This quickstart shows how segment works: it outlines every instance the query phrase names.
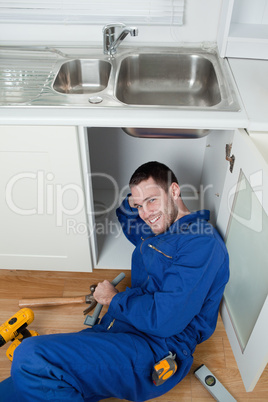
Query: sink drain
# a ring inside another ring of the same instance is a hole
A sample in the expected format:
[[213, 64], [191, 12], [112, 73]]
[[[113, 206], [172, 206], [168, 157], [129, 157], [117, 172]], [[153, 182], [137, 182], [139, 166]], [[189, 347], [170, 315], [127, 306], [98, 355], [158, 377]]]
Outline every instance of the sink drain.
[[91, 97], [88, 99], [89, 103], [96, 104], [101, 103], [103, 100], [103, 98], [99, 96], [93, 96], [95, 97]]

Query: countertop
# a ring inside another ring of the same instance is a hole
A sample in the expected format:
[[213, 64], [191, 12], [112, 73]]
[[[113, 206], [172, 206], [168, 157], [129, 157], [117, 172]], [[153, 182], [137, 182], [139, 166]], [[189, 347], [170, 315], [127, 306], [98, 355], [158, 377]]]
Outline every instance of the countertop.
[[[257, 113], [252, 113], [251, 105], [260, 103], [256, 102], [258, 90], [260, 74], [256, 74], [256, 86], [251, 73], [251, 79], [247, 79], [252, 61], [229, 60], [236, 81], [238, 85], [238, 89], [234, 86], [241, 108], [239, 112], [227, 111], [184, 110], [177, 107], [143, 107], [124, 105], [120, 107], [112, 107], [108, 105], [73, 105], [65, 105], [61, 106], [51, 103], [42, 104], [42, 96], [52, 100], [51, 85], [55, 76], [55, 67], [59, 65], [65, 55], [60, 50], [35, 49], [35, 51], [8, 50], [1, 48], [0, 53], [1, 63], [9, 74], [14, 76], [14, 87], [18, 92], [12, 92], [7, 86], [0, 88], [0, 92], [2, 100], [0, 108], [0, 125], [69, 125], [93, 127], [103, 126], [116, 127], [149, 127], [227, 129], [257, 127], [258, 130], [268, 130], [267, 114], [264, 110], [265, 99], [267, 105], [267, 94], [264, 89], [259, 102], [262, 104]], [[75, 49], [75, 57], [85, 57], [87, 50], [83, 49]], [[25, 84], [23, 89], [27, 100], [20, 101], [21, 83]], [[43, 84], [39, 87], [33, 84], [36, 76], [40, 77]], [[266, 71], [266, 77], [268, 63], [264, 62], [260, 68], [262, 73]], [[245, 64], [250, 66], [246, 69], [240, 66]], [[250, 99], [249, 93], [254, 94], [254, 99]], [[229, 63], [225, 60], [227, 70], [229, 68]], [[228, 75], [233, 79], [231, 70]], [[9, 100], [15, 98], [15, 103]]]
[[242, 99], [248, 116], [248, 123], [246, 128], [250, 131], [264, 131], [268, 132], [268, 60], [246, 59], [240, 59], [230, 58], [229, 63]]

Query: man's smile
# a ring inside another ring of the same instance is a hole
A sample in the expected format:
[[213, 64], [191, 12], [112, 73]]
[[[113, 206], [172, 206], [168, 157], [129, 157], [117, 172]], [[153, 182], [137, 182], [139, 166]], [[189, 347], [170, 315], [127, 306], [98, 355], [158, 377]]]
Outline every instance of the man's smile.
[[161, 213], [160, 215], [157, 215], [156, 217], [148, 219], [148, 221], [152, 224], [156, 223], [161, 217]]

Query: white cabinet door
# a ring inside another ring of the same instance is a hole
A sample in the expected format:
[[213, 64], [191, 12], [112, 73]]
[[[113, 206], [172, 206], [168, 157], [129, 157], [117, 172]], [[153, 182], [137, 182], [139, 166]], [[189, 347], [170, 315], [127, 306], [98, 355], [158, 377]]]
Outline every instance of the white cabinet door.
[[77, 271], [92, 271], [91, 259], [87, 227], [87, 217], [84, 201], [84, 188], [82, 178], [78, 137], [78, 129], [74, 127], [33, 127], [4, 126], [0, 130], [0, 164], [1, 168], [0, 183], [0, 219], [1, 223], [0, 240], [0, 269], [9, 269], [52, 270]]
[[217, 227], [225, 239], [230, 258], [230, 279], [225, 291], [221, 312], [226, 331], [241, 374], [246, 390], [252, 391], [268, 361], [268, 279], [267, 258], [268, 236], [268, 172], [267, 163], [245, 131], [238, 129], [235, 133], [231, 152], [235, 157], [233, 173], [228, 171], [225, 182], [217, 222]]

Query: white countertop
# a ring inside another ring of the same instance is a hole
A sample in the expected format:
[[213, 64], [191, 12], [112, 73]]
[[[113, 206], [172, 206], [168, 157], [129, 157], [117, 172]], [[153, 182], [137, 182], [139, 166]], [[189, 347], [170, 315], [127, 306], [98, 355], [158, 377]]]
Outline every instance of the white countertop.
[[201, 111], [181, 111], [174, 109], [168, 109], [154, 108], [152, 109], [132, 108], [115, 109], [98, 107], [89, 109], [80, 107], [73, 108], [69, 107], [57, 107], [53, 108], [49, 107], [33, 106], [35, 107], [0, 107], [0, 124], [5, 125], [69, 125], [93, 127], [154, 127], [177, 128], [196, 128], [219, 129], [227, 129], [242, 128], [246, 127], [248, 121], [245, 111], [235, 112], [221, 112], [213, 111], [209, 112]]
[[268, 132], [268, 60], [244, 59], [229, 59], [229, 63], [242, 99], [248, 116], [248, 123], [246, 128], [250, 131], [264, 131]]

